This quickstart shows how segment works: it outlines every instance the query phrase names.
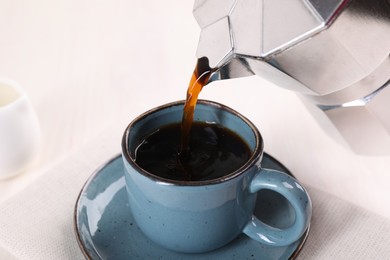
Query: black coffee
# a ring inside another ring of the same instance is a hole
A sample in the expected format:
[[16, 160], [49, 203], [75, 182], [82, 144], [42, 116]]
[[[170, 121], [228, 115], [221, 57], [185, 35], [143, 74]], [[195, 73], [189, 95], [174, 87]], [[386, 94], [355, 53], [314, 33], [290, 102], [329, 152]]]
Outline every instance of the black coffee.
[[189, 140], [189, 149], [184, 153], [179, 153], [181, 141], [181, 128], [180, 123], [166, 126], [146, 137], [137, 148], [134, 155], [136, 163], [145, 170], [153, 174], [167, 179], [193, 181], [216, 179], [236, 171], [248, 161], [251, 155], [248, 145], [236, 134], [228, 129], [216, 124], [200, 122], [194, 122], [191, 128], [191, 132]]

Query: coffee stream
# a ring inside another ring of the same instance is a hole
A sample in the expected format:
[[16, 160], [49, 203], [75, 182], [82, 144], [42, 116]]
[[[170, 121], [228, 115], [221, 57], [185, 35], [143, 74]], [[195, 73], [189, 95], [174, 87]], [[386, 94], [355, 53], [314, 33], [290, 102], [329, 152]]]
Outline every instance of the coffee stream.
[[189, 139], [191, 128], [193, 122], [194, 112], [198, 98], [198, 96], [202, 89], [208, 81], [213, 71], [209, 66], [209, 60], [205, 57], [201, 57], [203, 58], [198, 59], [197, 64], [192, 75], [187, 91], [186, 100], [184, 108], [181, 126], [181, 144], [179, 153], [182, 158], [185, 158], [189, 148]]
[[209, 66], [207, 58], [202, 58], [198, 60], [187, 91], [187, 97], [183, 112], [182, 122], [175, 124], [164, 126], [145, 138], [136, 149], [136, 163], [145, 170], [156, 175], [167, 179], [189, 181], [201, 181], [219, 178], [240, 168], [250, 157], [251, 152], [245, 141], [240, 138], [237, 134], [226, 128], [220, 125], [206, 122], [193, 122], [195, 108], [199, 93], [208, 81], [213, 71]]

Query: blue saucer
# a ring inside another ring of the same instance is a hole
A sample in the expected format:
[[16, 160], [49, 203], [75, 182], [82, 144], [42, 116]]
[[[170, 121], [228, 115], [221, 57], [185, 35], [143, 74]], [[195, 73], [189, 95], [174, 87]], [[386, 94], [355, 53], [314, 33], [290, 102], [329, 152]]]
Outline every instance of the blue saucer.
[[[215, 251], [201, 254], [185, 254], [173, 252], [160, 247], [147, 239], [137, 226], [132, 217], [127, 198], [124, 177], [124, 169], [121, 156], [119, 155], [109, 161], [93, 173], [82, 189], [76, 203], [74, 219], [76, 236], [80, 247], [84, 255], [89, 259], [170, 259], [260, 259], [291, 259], [296, 257], [305, 243], [309, 230], [306, 231], [303, 237], [290, 246], [284, 247], [274, 247], [263, 245], [250, 239], [244, 234], [240, 235], [228, 245]], [[261, 190], [262, 194], [257, 202], [256, 209], [260, 209], [254, 214], [268, 224], [278, 227], [284, 227], [290, 225], [296, 216], [287, 201], [277, 193]], [[276, 160], [264, 153], [262, 167], [279, 170], [290, 174], [288, 170]]]

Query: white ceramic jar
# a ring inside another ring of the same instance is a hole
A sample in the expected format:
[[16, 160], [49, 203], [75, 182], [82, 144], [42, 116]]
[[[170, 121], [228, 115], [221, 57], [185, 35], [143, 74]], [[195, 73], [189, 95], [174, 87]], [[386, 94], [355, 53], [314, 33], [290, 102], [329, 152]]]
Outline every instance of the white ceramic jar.
[[40, 151], [42, 138], [38, 120], [33, 108], [27, 96], [21, 86], [13, 80], [0, 78], [0, 180], [11, 177], [22, 172], [36, 159]]

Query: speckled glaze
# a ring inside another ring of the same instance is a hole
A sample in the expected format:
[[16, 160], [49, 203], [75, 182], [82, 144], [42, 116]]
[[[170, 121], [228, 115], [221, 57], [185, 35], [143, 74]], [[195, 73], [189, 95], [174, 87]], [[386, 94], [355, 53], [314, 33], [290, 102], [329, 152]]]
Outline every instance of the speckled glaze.
[[[211, 251], [226, 245], [243, 232], [253, 239], [263, 244], [275, 246], [286, 246], [296, 241], [303, 235], [309, 224], [312, 210], [310, 199], [303, 187], [293, 177], [278, 171], [261, 168], [261, 161], [263, 154], [263, 141], [257, 128], [247, 119], [235, 111], [218, 103], [207, 101], [199, 101], [196, 108], [194, 120], [211, 122], [223, 125], [239, 135], [249, 146], [252, 152], [252, 156], [246, 164], [238, 170], [221, 178], [207, 181], [198, 181], [188, 182], [167, 180], [142, 170], [134, 161], [134, 152], [145, 136], [155, 131], [163, 125], [180, 122], [183, 109], [183, 102], [177, 102], [165, 105], [149, 111], [134, 120], [127, 128], [123, 136], [122, 145], [122, 151], [125, 168], [125, 177], [131, 211], [137, 224], [145, 235], [154, 242], [168, 249], [179, 252], [194, 253], [199, 253]], [[265, 224], [253, 215], [257, 193], [261, 190], [271, 190], [281, 195], [288, 200], [294, 210], [295, 220], [288, 228], [276, 228]]]
[[[76, 237], [82, 251], [87, 259], [113, 259], [117, 260], [138, 259], [196, 260], [201, 259], [232, 259], [240, 260], [244, 259], [261, 260], [294, 259], [303, 247], [309, 232], [308, 228], [303, 236], [295, 242], [287, 246], [274, 247], [258, 243], [243, 234], [237, 236], [232, 242], [221, 248], [207, 253], [199, 254], [186, 254], [164, 249], [145, 237], [136, 223], [132, 215], [125, 186], [124, 169], [121, 156], [116, 156], [94, 172], [82, 189], [76, 203], [74, 218]], [[264, 190], [259, 192], [260, 196], [257, 200], [254, 214], [264, 222], [275, 227], [284, 228], [291, 225], [295, 218], [293, 209], [282, 196], [272, 191]], [[262, 165], [267, 168], [275, 169], [291, 174], [278, 161], [264, 153]]]

